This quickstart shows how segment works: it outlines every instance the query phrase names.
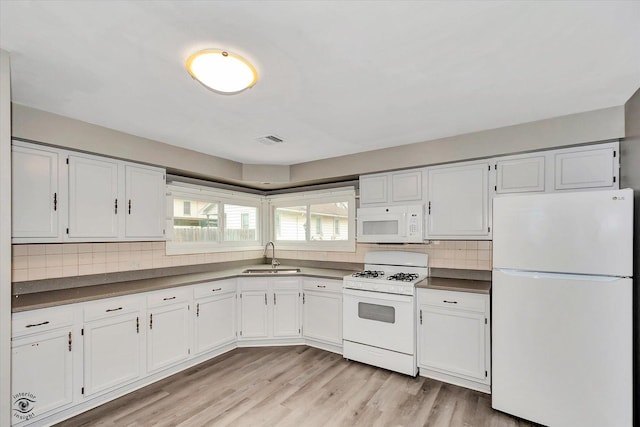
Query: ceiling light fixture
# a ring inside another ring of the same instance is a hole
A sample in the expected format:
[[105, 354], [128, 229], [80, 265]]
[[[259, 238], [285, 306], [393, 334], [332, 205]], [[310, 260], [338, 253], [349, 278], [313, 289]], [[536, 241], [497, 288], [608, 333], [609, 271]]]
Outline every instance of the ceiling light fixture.
[[220, 49], [205, 49], [191, 55], [186, 62], [186, 66], [187, 70], [191, 76], [212, 91], [222, 94], [236, 94], [254, 86], [257, 82], [258, 78], [258, 74], [254, 66], [246, 60], [240, 56]]

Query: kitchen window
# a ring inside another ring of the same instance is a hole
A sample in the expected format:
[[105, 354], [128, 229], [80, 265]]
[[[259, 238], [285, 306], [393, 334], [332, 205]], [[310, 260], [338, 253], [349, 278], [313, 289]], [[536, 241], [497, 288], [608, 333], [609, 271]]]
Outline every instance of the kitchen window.
[[273, 238], [279, 248], [295, 250], [355, 251], [355, 190], [342, 188], [328, 191], [314, 191], [273, 196], [267, 198], [271, 207], [271, 226]]
[[260, 223], [261, 197], [248, 194], [239, 193], [185, 184], [174, 183], [168, 186], [169, 192], [169, 213], [171, 224], [167, 238], [167, 254], [204, 253], [208, 252], [255, 249], [261, 248]]

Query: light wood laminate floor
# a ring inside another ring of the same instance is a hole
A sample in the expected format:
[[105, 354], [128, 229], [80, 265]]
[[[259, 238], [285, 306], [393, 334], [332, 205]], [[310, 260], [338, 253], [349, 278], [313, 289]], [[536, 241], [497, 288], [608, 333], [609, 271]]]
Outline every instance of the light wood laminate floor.
[[349, 426], [528, 426], [535, 425], [491, 409], [489, 395], [421, 377], [414, 378], [344, 359], [340, 355], [305, 346], [239, 348], [58, 424], [62, 426]]

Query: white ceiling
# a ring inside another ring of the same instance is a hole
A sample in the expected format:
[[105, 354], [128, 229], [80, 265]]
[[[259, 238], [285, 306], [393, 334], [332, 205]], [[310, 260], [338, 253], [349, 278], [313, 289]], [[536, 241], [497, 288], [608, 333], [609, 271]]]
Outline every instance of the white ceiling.
[[[624, 104], [640, 85], [640, 1], [540, 2], [314, 1], [0, 1], [0, 47], [11, 53], [13, 102], [247, 164], [290, 164], [417, 142]], [[240, 54], [256, 64], [260, 77], [255, 88], [233, 96], [214, 94], [190, 78], [183, 66], [187, 57], [198, 49], [218, 47]], [[285, 142], [271, 147], [256, 143], [255, 138], [272, 134], [285, 138]]]

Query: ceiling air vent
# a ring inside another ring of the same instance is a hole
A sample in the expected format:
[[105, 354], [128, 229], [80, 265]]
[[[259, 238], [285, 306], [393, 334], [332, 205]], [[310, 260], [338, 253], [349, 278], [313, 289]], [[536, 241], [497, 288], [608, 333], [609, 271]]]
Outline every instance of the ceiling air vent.
[[278, 144], [283, 142], [283, 138], [273, 135], [267, 135], [267, 136], [256, 138], [256, 140], [260, 143], [267, 145], [273, 145]]

